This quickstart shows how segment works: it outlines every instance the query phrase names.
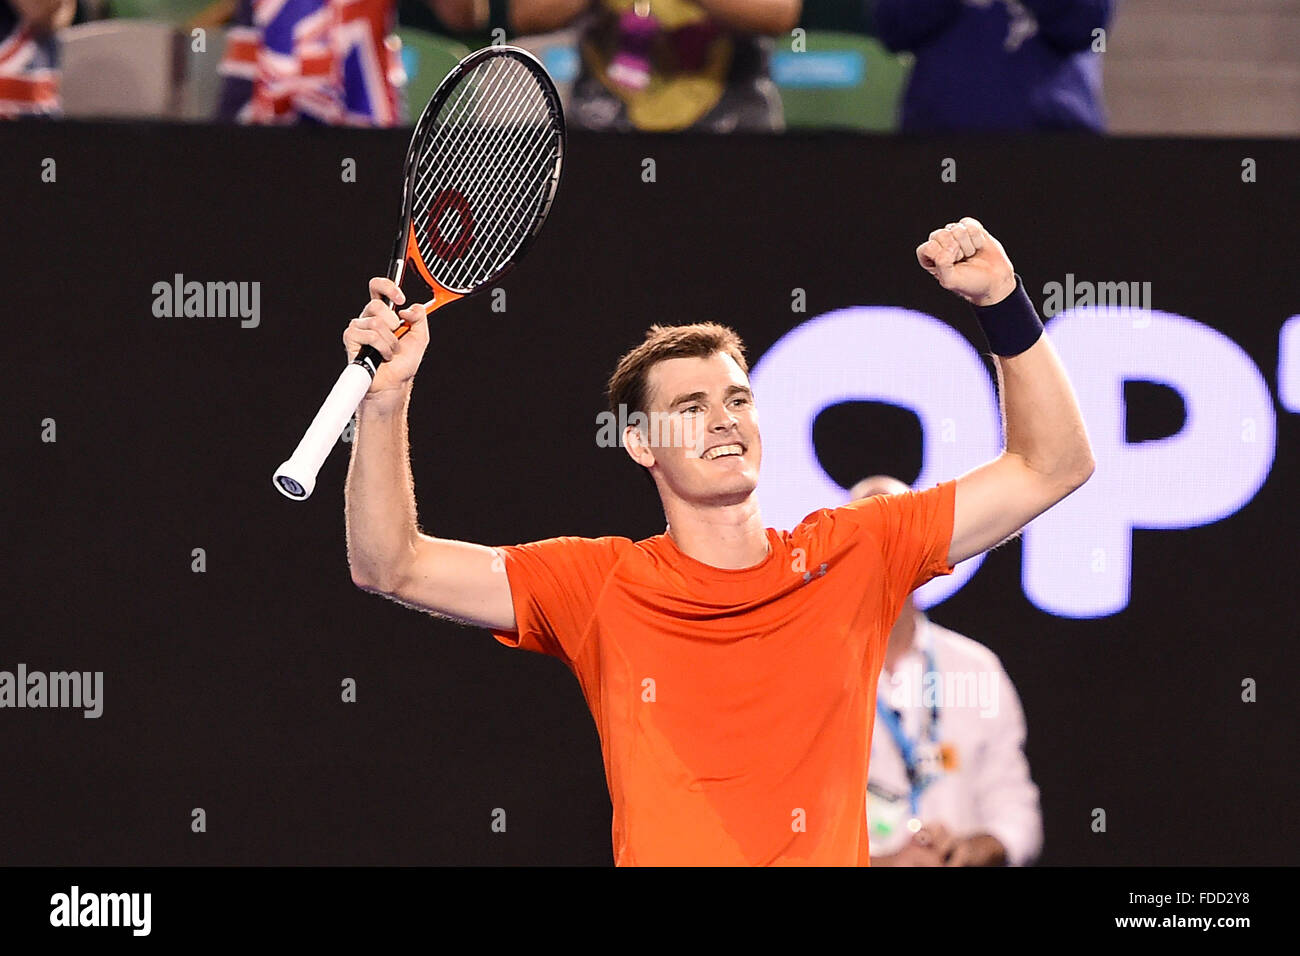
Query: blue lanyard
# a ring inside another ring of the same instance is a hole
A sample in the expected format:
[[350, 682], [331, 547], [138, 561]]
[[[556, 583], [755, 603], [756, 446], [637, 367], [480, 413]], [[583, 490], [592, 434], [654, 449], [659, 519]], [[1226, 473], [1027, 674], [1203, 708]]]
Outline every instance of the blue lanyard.
[[[918, 812], [920, 795], [935, 778], [929, 776], [922, 778], [919, 773], [916, 749], [921, 739], [911, 740], [903, 732], [899, 716], [882, 699], [878, 692], [876, 706], [878, 718], [885, 724], [900, 752], [906, 769], [910, 787], [909, 802], [911, 815], [915, 817]], [[930, 706], [930, 721], [923, 734], [932, 744], [938, 741], [938, 693]], [[926, 675], [937, 672], [930, 642], [926, 633], [922, 648], [925, 658], [925, 671], [922, 676], [923, 694]]]

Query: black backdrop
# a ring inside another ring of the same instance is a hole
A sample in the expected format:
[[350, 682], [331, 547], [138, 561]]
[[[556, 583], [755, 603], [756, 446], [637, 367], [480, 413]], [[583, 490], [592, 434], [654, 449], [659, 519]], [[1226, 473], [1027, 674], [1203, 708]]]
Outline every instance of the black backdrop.
[[[309, 503], [291, 504], [272, 490], [269, 474], [292, 447], [341, 363], [340, 331], [388, 254], [405, 133], [126, 125], [0, 126], [3, 275], [9, 343], [5, 395], [5, 567], [0, 669], [104, 671], [104, 715], [95, 721], [61, 710], [0, 710], [0, 862], [35, 864], [225, 864], [610, 863], [609, 808], [595, 730], [573, 678], [555, 661], [502, 648], [484, 632], [435, 620], [354, 589], [346, 565], [340, 504], [346, 454], [331, 458]], [[1296, 143], [1075, 140], [920, 141], [847, 137], [574, 138], [554, 216], [525, 263], [507, 279], [504, 314], [484, 296], [441, 312], [412, 402], [413, 463], [423, 528], [439, 535], [501, 545], [559, 534], [647, 536], [663, 530], [656, 499], [619, 453], [592, 442], [605, 375], [650, 322], [717, 318], [738, 328], [756, 358], [800, 319], [860, 302], [900, 305], [937, 315], [978, 343], [965, 309], [916, 267], [911, 251], [930, 229], [967, 213], [983, 218], [1027, 278], [1078, 276], [1152, 280], [1165, 307], [1225, 331], [1255, 359], [1275, 396], [1279, 325], [1299, 308]], [[1214, 864], [1294, 862], [1300, 843], [1290, 804], [1294, 798], [1297, 423], [1279, 405], [1276, 463], [1263, 490], [1231, 519], [1192, 530], [1136, 534], [1131, 604], [1111, 618], [1071, 621], [1039, 612], [1020, 591], [1020, 546], [1001, 548], [934, 617], [993, 646], [1017, 684], [1029, 718], [1029, 758], [1044, 801], [1045, 863]], [[860, 415], [826, 416], [817, 436], [832, 474], [917, 473], [917, 445], [902, 419], [872, 420], [883, 441], [862, 442]], [[244, 330], [237, 319], [154, 318], [152, 285], [178, 273], [197, 280], [261, 282], [261, 325]], [[808, 316], [791, 315], [793, 287], [808, 290]], [[958, 158], [958, 183], [940, 183], [940, 160]], [[1257, 159], [1259, 183], [1241, 183], [1241, 158]], [[1258, 703], [1240, 702], [1242, 678], [1258, 680]], [[340, 681], [356, 679], [358, 703], [340, 702]], [[1089, 830], [1094, 807], [1107, 809], [1107, 833]], [[207, 811], [207, 833], [190, 832], [194, 807]], [[206, 549], [207, 572], [192, 572], [192, 548]], [[356, 159], [357, 182], [341, 182], [343, 159]], [[657, 182], [641, 181], [643, 158], [656, 160]], [[491, 831], [493, 809], [506, 809], [507, 832]], [[44, 418], [56, 420], [57, 442], [40, 440]], [[43, 159], [54, 159], [57, 182], [41, 181]]]

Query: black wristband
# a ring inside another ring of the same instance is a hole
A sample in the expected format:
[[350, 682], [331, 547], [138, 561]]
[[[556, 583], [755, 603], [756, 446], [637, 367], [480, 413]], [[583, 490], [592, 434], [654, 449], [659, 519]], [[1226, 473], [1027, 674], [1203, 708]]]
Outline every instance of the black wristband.
[[509, 34], [508, 0], [489, 0], [489, 17], [488, 28], [489, 32], [498, 28], [505, 30]]
[[1043, 333], [1044, 327], [1019, 275], [1015, 274], [1016, 286], [1013, 292], [1000, 302], [987, 306], [972, 306], [993, 354], [1005, 357], [1018, 355], [1034, 345]]

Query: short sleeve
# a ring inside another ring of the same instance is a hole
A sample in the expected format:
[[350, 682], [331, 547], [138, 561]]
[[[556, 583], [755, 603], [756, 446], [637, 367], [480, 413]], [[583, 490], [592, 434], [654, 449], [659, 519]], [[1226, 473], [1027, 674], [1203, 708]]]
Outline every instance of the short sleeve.
[[627, 540], [613, 537], [591, 538], [564, 536], [518, 545], [497, 547], [509, 580], [516, 623], [514, 631], [492, 631], [494, 637], [503, 644], [557, 657], [572, 668], [590, 629], [596, 601], [619, 556], [619, 543]]
[[955, 492], [956, 480], [950, 480], [926, 490], [873, 496], [851, 502], [836, 510], [860, 517], [867, 532], [877, 538], [885, 568], [891, 606], [900, 606], [907, 595], [933, 578], [951, 573], [954, 568], [946, 562], [954, 527]]

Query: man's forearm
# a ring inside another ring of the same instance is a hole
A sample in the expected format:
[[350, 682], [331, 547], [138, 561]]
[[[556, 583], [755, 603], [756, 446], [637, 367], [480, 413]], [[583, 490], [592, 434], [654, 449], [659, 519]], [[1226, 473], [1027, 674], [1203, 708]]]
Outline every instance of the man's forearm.
[[419, 534], [409, 455], [407, 415], [411, 390], [409, 384], [393, 394], [379, 393], [367, 397], [359, 407], [345, 491], [345, 516], [349, 565], [355, 583], [370, 590], [391, 591], [406, 562], [412, 557]]
[[1006, 435], [1006, 452], [1017, 456], [1037, 475], [1083, 481], [1092, 472], [1092, 456], [1082, 416], [1066, 372], [1042, 326], [1035, 307], [1022, 282], [1006, 262], [1004, 275], [993, 282], [989, 290], [971, 301], [993, 352]]
[[774, 35], [787, 32], [797, 26], [802, 7], [801, 0], [699, 0], [699, 5], [719, 21], [735, 30], [766, 35]]
[[26, 21], [38, 35], [45, 35], [61, 29], [69, 25], [75, 17], [76, 9], [75, 0], [14, 0], [13, 6], [20, 19]]
[[547, 33], [565, 27], [585, 11], [591, 0], [509, 0], [509, 20], [512, 31], [519, 34]]
[[1083, 419], [1072, 387], [1061, 363], [1047, 336], [1043, 335], [1033, 346], [1018, 355], [995, 357], [1005, 424], [1006, 452], [1019, 456], [1034, 472], [1071, 483], [1084, 480], [1093, 470], [1093, 459]]

